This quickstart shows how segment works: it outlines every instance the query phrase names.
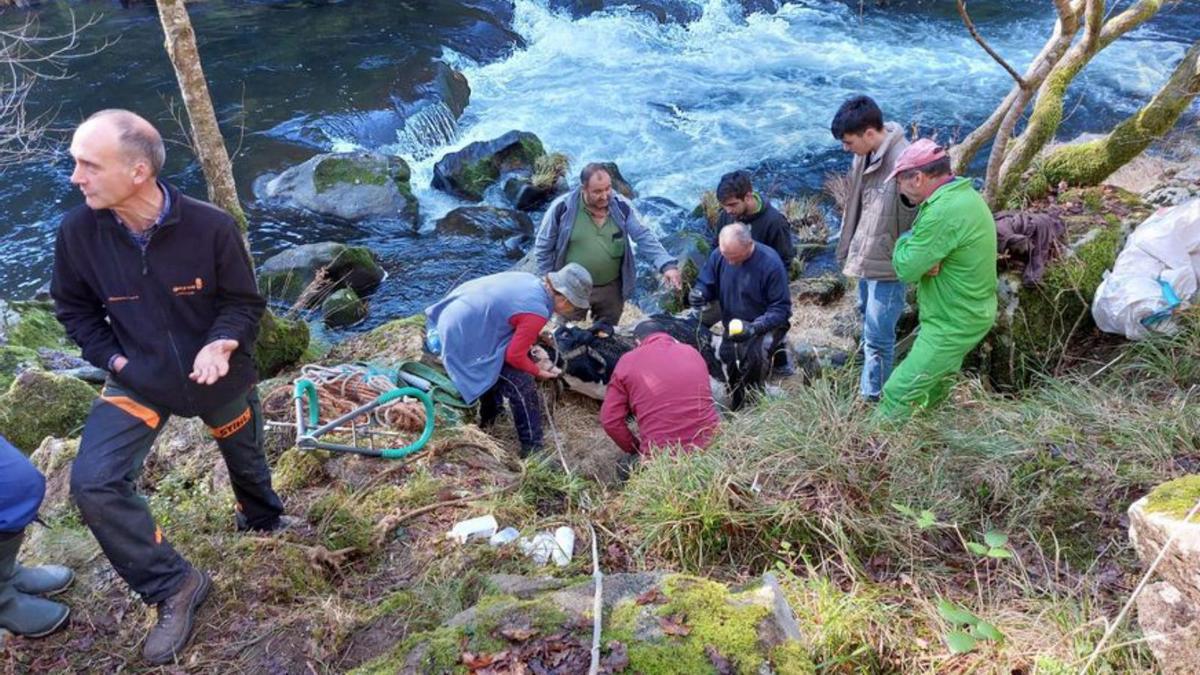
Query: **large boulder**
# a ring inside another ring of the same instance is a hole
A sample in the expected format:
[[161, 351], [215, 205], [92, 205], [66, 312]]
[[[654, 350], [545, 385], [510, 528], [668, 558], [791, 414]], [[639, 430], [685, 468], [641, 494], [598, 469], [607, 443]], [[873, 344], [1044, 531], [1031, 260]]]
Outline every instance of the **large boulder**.
[[78, 430], [84, 421], [97, 394], [96, 390], [81, 380], [31, 368], [19, 374], [0, 398], [0, 434], [16, 447], [27, 453], [32, 453], [47, 436], [66, 436]]
[[546, 154], [542, 143], [535, 134], [513, 130], [493, 140], [470, 143], [460, 150], [446, 154], [435, 164], [432, 187], [470, 201], [478, 201], [482, 199], [484, 191], [498, 180], [502, 174], [514, 172], [532, 172], [536, 159]]
[[[746, 591], [736, 592], [719, 583], [702, 578], [658, 573], [621, 573], [604, 576], [601, 595], [603, 672], [690, 673], [721, 672], [762, 673], [813, 673], [813, 665], [802, 645], [797, 621], [773, 575], [769, 574]], [[495, 575], [487, 579], [485, 596], [475, 605], [447, 621], [442, 627], [409, 637], [390, 652], [354, 672], [444, 673], [490, 662], [496, 672], [509, 672], [506, 667], [519, 662], [537, 672], [586, 672], [590, 661], [594, 588], [592, 581]]]
[[349, 288], [361, 295], [368, 294], [376, 288], [385, 276], [384, 270], [377, 263], [372, 252], [366, 247], [348, 246], [338, 242], [321, 242], [293, 247], [266, 260], [260, 267], [258, 273], [259, 288], [271, 299], [291, 303], [295, 303], [314, 280], [320, 270], [324, 270], [326, 282], [333, 288]]
[[400, 220], [414, 228], [418, 226], [418, 203], [410, 188], [410, 169], [402, 158], [368, 152], [320, 154], [267, 181], [263, 187], [263, 196], [268, 199], [278, 199], [291, 206], [349, 221], [356, 221], [368, 218], [388, 218]]
[[529, 216], [520, 211], [487, 206], [457, 207], [436, 223], [436, 231], [441, 234], [485, 237], [491, 239], [506, 239], [516, 235], [530, 235], [533, 231], [533, 223]]
[[79, 439], [67, 439], [47, 436], [30, 456], [30, 460], [46, 480], [45, 495], [39, 512], [45, 517], [56, 517], [63, 514], [71, 505], [70, 494], [70, 483], [71, 465], [78, 453]]
[[1148, 567], [1157, 562], [1155, 573], [1159, 581], [1145, 587], [1137, 599], [1138, 619], [1150, 647], [1164, 673], [1181, 675], [1195, 672], [1196, 664], [1200, 663], [1200, 514], [1193, 514], [1190, 520], [1185, 519], [1200, 499], [1200, 476], [1188, 476], [1160, 485], [1129, 508], [1130, 539], [1143, 565]]

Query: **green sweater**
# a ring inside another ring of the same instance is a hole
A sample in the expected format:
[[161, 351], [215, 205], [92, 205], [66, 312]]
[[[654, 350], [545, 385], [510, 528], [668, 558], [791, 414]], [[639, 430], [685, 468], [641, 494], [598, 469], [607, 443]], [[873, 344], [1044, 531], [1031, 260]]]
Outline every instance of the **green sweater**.
[[[949, 336], [960, 336], [966, 340], [977, 340], [990, 330], [995, 320], [997, 308], [997, 240], [995, 223], [990, 209], [968, 179], [958, 178], [940, 187], [920, 206], [911, 231], [897, 241], [893, 255], [893, 265], [899, 278], [904, 281], [917, 284], [917, 298], [922, 331], [930, 328]], [[941, 271], [935, 276], [928, 276], [927, 272], [940, 261]]]

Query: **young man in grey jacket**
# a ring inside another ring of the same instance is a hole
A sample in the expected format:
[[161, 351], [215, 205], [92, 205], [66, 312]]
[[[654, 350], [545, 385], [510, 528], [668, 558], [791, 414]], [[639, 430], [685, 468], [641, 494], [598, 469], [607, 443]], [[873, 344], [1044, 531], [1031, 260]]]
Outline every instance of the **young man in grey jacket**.
[[586, 268], [594, 282], [590, 300], [592, 320], [614, 326], [619, 323], [625, 301], [631, 297], [635, 288], [636, 275], [634, 244], [638, 254], [649, 259], [671, 288], [681, 288], [681, 278], [675, 258], [665, 251], [655, 234], [642, 224], [630, 202], [613, 191], [611, 178], [602, 163], [591, 163], [582, 168], [580, 187], [551, 202], [539, 228], [534, 246], [536, 270], [539, 277], [560, 269], [573, 261]]
[[845, 276], [858, 278], [859, 303], [864, 322], [863, 333], [864, 364], [860, 387], [861, 396], [867, 401], [877, 401], [893, 366], [897, 323], [905, 304], [906, 286], [898, 278], [892, 265], [893, 248], [899, 236], [910, 228], [916, 213], [916, 207], [907, 203], [894, 182], [888, 180], [897, 158], [908, 145], [903, 129], [893, 121], [885, 123], [879, 106], [870, 97], [859, 95], [846, 100], [838, 110], [831, 124], [831, 132], [847, 151], [854, 155], [849, 173], [850, 187], [844, 209], [837, 255]]

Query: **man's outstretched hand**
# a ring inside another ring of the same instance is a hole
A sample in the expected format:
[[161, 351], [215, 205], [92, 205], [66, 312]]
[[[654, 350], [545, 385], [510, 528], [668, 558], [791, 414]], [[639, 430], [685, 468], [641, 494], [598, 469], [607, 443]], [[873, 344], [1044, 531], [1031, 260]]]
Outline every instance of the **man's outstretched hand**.
[[239, 341], [231, 339], [218, 339], [206, 345], [200, 350], [195, 359], [192, 373], [188, 376], [191, 380], [204, 385], [211, 385], [227, 374], [229, 370], [229, 358], [239, 345]]

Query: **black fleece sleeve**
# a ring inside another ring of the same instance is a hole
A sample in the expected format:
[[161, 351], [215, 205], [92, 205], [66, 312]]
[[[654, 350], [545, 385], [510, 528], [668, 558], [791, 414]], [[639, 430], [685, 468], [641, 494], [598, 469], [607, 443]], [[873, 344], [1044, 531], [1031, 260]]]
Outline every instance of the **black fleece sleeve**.
[[239, 341], [239, 348], [248, 352], [252, 351], [257, 335], [259, 324], [266, 307], [266, 301], [258, 291], [250, 258], [236, 224], [231, 220], [220, 227], [215, 240], [216, 274], [216, 292], [217, 316], [208, 333], [206, 344], [218, 339], [231, 338]]
[[796, 254], [795, 247], [792, 238], [792, 234], [790, 225], [784, 216], [780, 213], [774, 225], [774, 239], [770, 244], [778, 253], [783, 263], [786, 270], [790, 270], [792, 262]]
[[51, 284], [51, 295], [54, 302], [56, 316], [72, 340], [80, 346], [83, 358], [98, 368], [108, 371], [110, 359], [123, 351], [107, 319], [107, 312], [104, 302], [81, 277], [72, 259], [64, 228], [60, 227], [56, 240], [54, 262]]

